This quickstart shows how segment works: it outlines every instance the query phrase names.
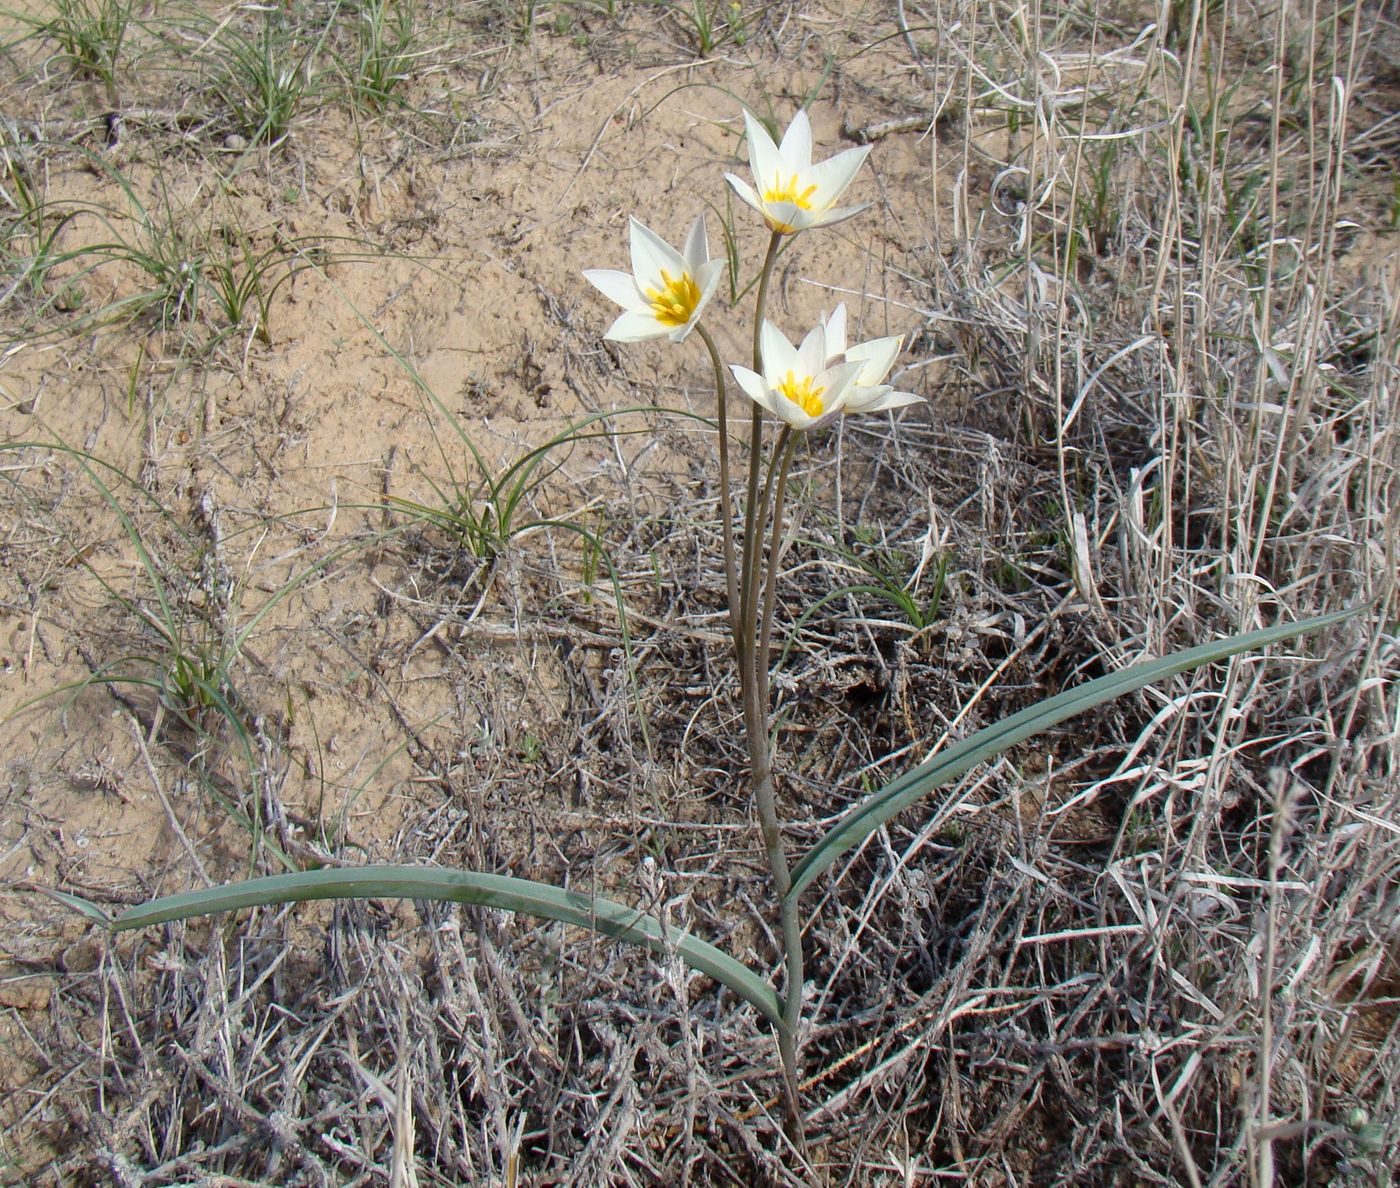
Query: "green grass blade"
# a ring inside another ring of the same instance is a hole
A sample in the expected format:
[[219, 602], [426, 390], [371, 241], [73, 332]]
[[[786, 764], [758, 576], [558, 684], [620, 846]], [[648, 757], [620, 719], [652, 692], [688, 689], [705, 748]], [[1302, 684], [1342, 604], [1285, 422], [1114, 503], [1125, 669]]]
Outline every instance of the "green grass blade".
[[1113, 699], [1179, 673], [1338, 623], [1365, 608], [1354, 607], [1214, 641], [1154, 660], [1140, 662], [1034, 704], [978, 732], [889, 783], [853, 808], [811, 849], [793, 869], [790, 896], [795, 898], [847, 851], [864, 842], [879, 827], [919, 799], [982, 762], [1059, 723]]
[[472, 904], [560, 921], [661, 953], [674, 952], [691, 967], [718, 980], [756, 1008], [773, 1025], [780, 1026], [783, 1011], [777, 993], [765, 979], [718, 948], [682, 930], [663, 925], [655, 917], [612, 901], [534, 881], [470, 871], [410, 866], [384, 865], [327, 869], [272, 876], [159, 898], [109, 918], [100, 908], [65, 892], [46, 892], [60, 902], [115, 931], [138, 929], [177, 920], [252, 907], [311, 900], [357, 898], [406, 898]]

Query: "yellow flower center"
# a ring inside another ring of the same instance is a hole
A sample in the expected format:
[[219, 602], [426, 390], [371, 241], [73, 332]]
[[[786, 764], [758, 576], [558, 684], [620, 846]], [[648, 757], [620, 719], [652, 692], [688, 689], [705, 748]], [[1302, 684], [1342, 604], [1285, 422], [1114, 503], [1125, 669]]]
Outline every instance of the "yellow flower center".
[[648, 288], [645, 292], [655, 317], [662, 324], [673, 327], [681, 327], [688, 323], [701, 297], [700, 291], [693, 277], [687, 272], [674, 279], [667, 271], [661, 270], [662, 288]]
[[814, 182], [799, 192], [798, 185], [798, 175], [794, 173], [785, 183], [781, 174], [777, 175], [772, 184], [762, 193], [763, 201], [771, 203], [791, 202], [802, 210], [812, 210], [811, 197], [818, 187]]
[[804, 375], [800, 380], [795, 376], [794, 371], [789, 370], [785, 378], [778, 386], [778, 392], [790, 401], [800, 407], [809, 417], [818, 418], [824, 414], [825, 407], [821, 397], [826, 389], [822, 387], [814, 387], [814, 378]]

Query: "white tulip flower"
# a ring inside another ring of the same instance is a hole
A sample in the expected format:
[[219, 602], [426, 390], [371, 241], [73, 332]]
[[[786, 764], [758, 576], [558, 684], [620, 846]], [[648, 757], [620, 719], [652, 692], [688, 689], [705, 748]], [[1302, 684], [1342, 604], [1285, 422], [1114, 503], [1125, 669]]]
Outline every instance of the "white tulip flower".
[[863, 365], [853, 362], [829, 363], [825, 328], [819, 325], [809, 332], [799, 347], [794, 347], [778, 329], [765, 319], [761, 329], [760, 350], [763, 368], [763, 375], [738, 365], [731, 365], [731, 370], [740, 387], [755, 403], [797, 430], [809, 430], [824, 427], [843, 412], [853, 383]]
[[665, 336], [677, 344], [687, 337], [718, 287], [724, 265], [723, 260], [710, 260], [703, 214], [697, 217], [688, 235], [683, 253], [678, 252], [634, 217], [630, 219], [631, 273], [608, 269], [587, 270], [583, 274], [588, 281], [623, 309], [604, 337], [618, 342], [640, 342]]
[[898, 391], [884, 382], [902, 346], [902, 336], [883, 337], [846, 347], [846, 310], [843, 303], [838, 305], [829, 317], [823, 316], [828, 365], [845, 362], [862, 364], [846, 397], [843, 410], [847, 414], [885, 411], [920, 402], [923, 398], [913, 393]]
[[738, 197], [761, 213], [770, 229], [779, 234], [794, 234], [805, 229], [829, 225], [848, 218], [867, 208], [869, 204], [837, 209], [834, 205], [853, 179], [871, 150], [869, 146], [848, 149], [817, 165], [812, 164], [812, 134], [807, 112], [799, 110], [777, 147], [762, 126], [748, 112], [744, 113], [751, 171], [757, 191], [731, 173], [724, 176]]

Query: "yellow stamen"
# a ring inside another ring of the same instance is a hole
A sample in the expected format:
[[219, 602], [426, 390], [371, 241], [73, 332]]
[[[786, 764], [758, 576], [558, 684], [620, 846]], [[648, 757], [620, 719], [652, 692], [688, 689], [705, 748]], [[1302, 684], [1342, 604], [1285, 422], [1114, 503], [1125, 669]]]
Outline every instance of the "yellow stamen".
[[687, 272], [674, 279], [667, 271], [661, 270], [662, 289], [648, 288], [645, 293], [657, 320], [666, 326], [679, 327], [687, 324], [700, 300], [700, 291], [693, 277]]
[[773, 183], [762, 193], [763, 200], [768, 203], [778, 203], [783, 202], [792, 203], [802, 210], [812, 210], [811, 197], [818, 187], [814, 182], [799, 192], [798, 187], [799, 177], [795, 172], [785, 183], [781, 174], [776, 176]]
[[785, 378], [778, 386], [778, 392], [790, 401], [800, 407], [809, 417], [818, 418], [824, 414], [825, 407], [821, 397], [826, 389], [822, 387], [814, 387], [814, 379], [807, 375], [798, 380], [793, 370], [789, 370]]

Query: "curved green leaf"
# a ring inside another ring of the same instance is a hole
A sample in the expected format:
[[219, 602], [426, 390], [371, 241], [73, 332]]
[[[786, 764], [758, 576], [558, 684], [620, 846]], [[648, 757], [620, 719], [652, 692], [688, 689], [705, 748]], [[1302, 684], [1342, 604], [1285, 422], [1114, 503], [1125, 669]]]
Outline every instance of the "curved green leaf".
[[608, 900], [529, 880], [470, 871], [411, 866], [373, 865], [283, 874], [163, 897], [110, 917], [95, 905], [64, 892], [46, 892], [58, 901], [117, 932], [188, 918], [250, 907], [311, 900], [357, 898], [406, 898], [472, 904], [561, 921], [662, 953], [673, 952], [691, 967], [716, 979], [755, 1007], [772, 1025], [782, 1026], [782, 1004], [770, 983], [720, 949], [680, 929], [665, 926], [653, 916]]
[[975, 733], [878, 790], [848, 812], [794, 867], [789, 897], [795, 899], [842, 855], [867, 839], [878, 828], [919, 799], [983, 761], [1063, 721], [1103, 703], [1179, 673], [1343, 621], [1365, 608], [1353, 607], [1315, 617], [1213, 641], [1154, 660], [1140, 662], [1037, 703]]

